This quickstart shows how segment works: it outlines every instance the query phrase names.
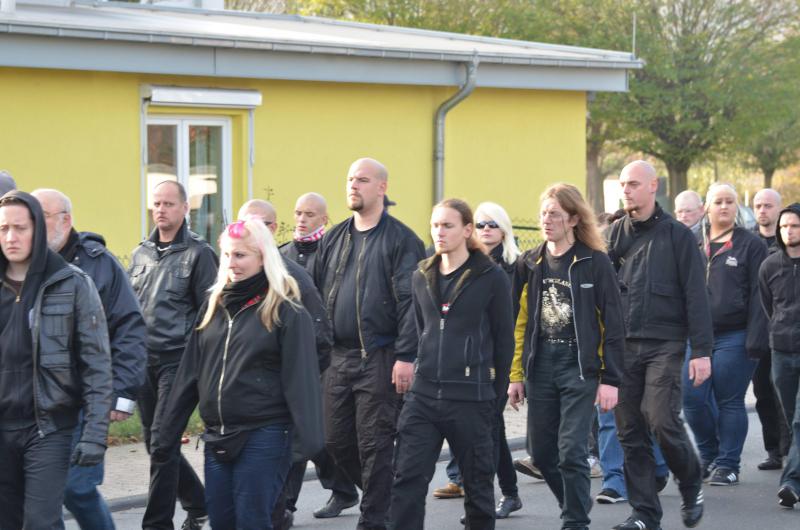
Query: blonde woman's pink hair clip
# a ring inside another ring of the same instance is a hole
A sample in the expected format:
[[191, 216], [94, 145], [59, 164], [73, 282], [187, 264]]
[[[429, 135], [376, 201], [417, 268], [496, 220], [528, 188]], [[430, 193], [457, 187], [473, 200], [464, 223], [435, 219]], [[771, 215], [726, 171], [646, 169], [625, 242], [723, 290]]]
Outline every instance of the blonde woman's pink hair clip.
[[228, 225], [227, 230], [228, 235], [232, 238], [237, 239], [242, 238], [245, 234], [245, 220], [239, 220]]

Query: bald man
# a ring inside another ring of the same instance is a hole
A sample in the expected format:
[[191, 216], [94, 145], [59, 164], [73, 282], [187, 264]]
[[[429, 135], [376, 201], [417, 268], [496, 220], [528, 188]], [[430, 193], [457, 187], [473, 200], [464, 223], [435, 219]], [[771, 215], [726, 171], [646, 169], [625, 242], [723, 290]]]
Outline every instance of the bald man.
[[696, 239], [688, 228], [663, 211], [655, 200], [658, 182], [655, 170], [648, 162], [639, 160], [624, 166], [619, 178], [626, 215], [612, 224], [608, 232], [609, 255], [617, 270], [626, 321], [625, 369], [619, 389], [619, 402], [615, 410], [618, 434], [624, 453], [625, 477], [632, 514], [627, 520], [615, 526], [617, 530], [658, 530], [663, 513], [657, 496], [656, 471], [650, 434], [654, 434], [670, 469], [678, 480], [682, 500], [681, 514], [685, 527], [695, 527], [703, 515], [701, 463], [679, 417], [681, 377], [687, 338], [691, 343], [692, 357], [689, 361], [689, 377], [698, 386], [711, 376], [710, 358], [712, 347], [711, 315], [704, 278], [704, 267]]
[[[791, 441], [790, 430], [781, 409], [771, 377], [772, 357], [771, 352], [760, 358], [753, 376], [753, 389], [756, 399], [756, 408], [762, 428], [763, 441], [767, 457], [756, 466], [760, 470], [775, 470], [783, 468], [783, 459], [788, 453]], [[756, 192], [753, 201], [753, 207], [757, 223], [756, 232], [766, 243], [771, 253], [779, 250], [776, 241], [776, 232], [778, 219], [782, 206], [782, 196], [774, 189], [766, 188]]]
[[[354, 215], [337, 225], [322, 239], [315, 264], [315, 278], [333, 325], [335, 342], [330, 367], [324, 377], [324, 401], [326, 425], [326, 445], [336, 461], [362, 490], [361, 512], [358, 529], [384, 529], [389, 505], [392, 476], [393, 441], [400, 394], [407, 392], [412, 382], [418, 340], [411, 298], [411, 275], [424, 255], [423, 244], [413, 231], [385, 211], [384, 199], [388, 185], [388, 173], [384, 165], [372, 158], [361, 158], [350, 165], [345, 186], [347, 205]], [[336, 514], [353, 503], [353, 499], [341, 499], [332, 494], [325, 513], [314, 513], [318, 517]]]
[[0, 170], [0, 198], [6, 193], [13, 190], [17, 189], [16, 183], [10, 173], [4, 170]]
[[281, 246], [280, 250], [283, 255], [301, 265], [308, 271], [313, 273], [316, 254], [320, 241], [324, 235], [325, 227], [328, 221], [327, 204], [323, 196], [312, 191], [301, 196], [297, 199], [294, 212], [295, 228], [292, 241]]
[[701, 226], [701, 222], [705, 212], [702, 197], [696, 192], [692, 190], [686, 190], [681, 192], [676, 196], [674, 201], [675, 213], [677, 220], [689, 228], [696, 237], [698, 241], [702, 239]]
[[[113, 385], [113, 397], [110, 418], [111, 422], [125, 420], [133, 413], [135, 402], [145, 377], [146, 359], [145, 341], [146, 331], [139, 305], [124, 269], [106, 247], [102, 236], [89, 232], [77, 232], [73, 226], [72, 203], [66, 195], [55, 189], [39, 189], [32, 192], [42, 206], [47, 232], [48, 246], [68, 262], [82, 269], [92, 278], [97, 288], [106, 315], [111, 352]], [[84, 530], [114, 527], [109, 509], [96, 487], [102, 483], [104, 470], [103, 461], [94, 466], [86, 467], [71, 465], [64, 497], [64, 504]], [[79, 425], [73, 436], [73, 447], [78, 443], [81, 430]]]

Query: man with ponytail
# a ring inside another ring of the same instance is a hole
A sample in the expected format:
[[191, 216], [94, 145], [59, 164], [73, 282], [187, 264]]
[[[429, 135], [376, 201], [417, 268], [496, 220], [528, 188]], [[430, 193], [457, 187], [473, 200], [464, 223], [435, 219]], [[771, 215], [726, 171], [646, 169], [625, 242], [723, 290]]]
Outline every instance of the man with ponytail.
[[591, 507], [588, 444], [595, 403], [603, 410], [612, 410], [616, 404], [622, 363], [624, 332], [620, 298], [613, 270], [591, 208], [586, 204], [577, 188], [568, 184], [554, 184], [542, 194], [540, 217], [545, 243], [521, 256], [518, 261], [516, 285], [521, 286], [520, 309], [516, 324], [516, 345], [508, 393], [510, 402], [515, 409], [528, 396], [528, 426], [533, 458], [561, 508], [562, 528], [588, 529], [590, 522], [588, 514]]
[[434, 207], [431, 218], [431, 233], [436, 253], [419, 264], [412, 281], [413, 308], [420, 335], [415, 376], [399, 418], [394, 481], [392, 485], [390, 519], [393, 530], [420, 530], [424, 527], [425, 497], [444, 438], [459, 464], [465, 491], [465, 524], [468, 529], [495, 529], [494, 487], [495, 459], [495, 434], [499, 411], [505, 400], [500, 399], [508, 384], [508, 376], [513, 350], [513, 319], [510, 284], [506, 274], [486, 253], [485, 247], [477, 239], [471, 210], [465, 201], [449, 198]]
[[651, 431], [661, 448], [667, 464], [679, 483], [682, 499], [681, 514], [684, 526], [695, 527], [703, 516], [702, 471], [698, 456], [687, 434], [679, 414], [681, 407], [681, 373], [688, 337], [691, 348], [691, 358], [688, 363], [688, 377], [698, 387], [711, 375], [712, 321], [701, 256], [695, 237], [688, 228], [663, 211], [655, 199], [658, 183], [655, 170], [649, 163], [640, 160], [632, 162], [623, 168], [619, 178], [626, 216], [612, 224], [608, 233], [609, 256], [617, 271], [625, 321], [625, 366], [619, 390], [619, 403], [615, 411], [619, 439], [623, 448], [625, 477], [632, 514], [627, 520], [615, 526], [616, 530], [659, 530], [662, 510], [657, 494], [656, 469], [651, 440]]

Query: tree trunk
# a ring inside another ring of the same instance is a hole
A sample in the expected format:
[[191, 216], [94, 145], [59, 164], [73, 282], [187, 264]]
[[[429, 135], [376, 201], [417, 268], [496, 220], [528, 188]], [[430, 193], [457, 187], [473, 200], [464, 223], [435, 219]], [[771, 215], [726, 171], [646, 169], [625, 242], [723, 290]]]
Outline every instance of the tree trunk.
[[764, 176], [764, 188], [772, 188], [773, 178], [774, 173], [776, 168], [762, 168], [762, 172]]
[[586, 189], [587, 201], [597, 214], [605, 211], [603, 182], [604, 180], [601, 168], [601, 153], [602, 149], [600, 145], [595, 143], [587, 142], [586, 163]]
[[668, 171], [668, 196], [671, 204], [673, 204], [676, 195], [681, 192], [688, 189], [688, 172], [690, 164], [681, 162], [673, 163], [665, 161]]

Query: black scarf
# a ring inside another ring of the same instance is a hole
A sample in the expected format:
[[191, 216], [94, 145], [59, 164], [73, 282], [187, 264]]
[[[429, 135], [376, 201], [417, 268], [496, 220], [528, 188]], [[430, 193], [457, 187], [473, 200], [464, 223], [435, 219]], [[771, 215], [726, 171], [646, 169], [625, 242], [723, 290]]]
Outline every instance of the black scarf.
[[236, 313], [251, 300], [258, 296], [264, 296], [268, 288], [268, 284], [266, 276], [262, 268], [258, 273], [246, 279], [236, 282], [230, 282], [223, 287], [221, 298], [221, 303], [232, 316]]

